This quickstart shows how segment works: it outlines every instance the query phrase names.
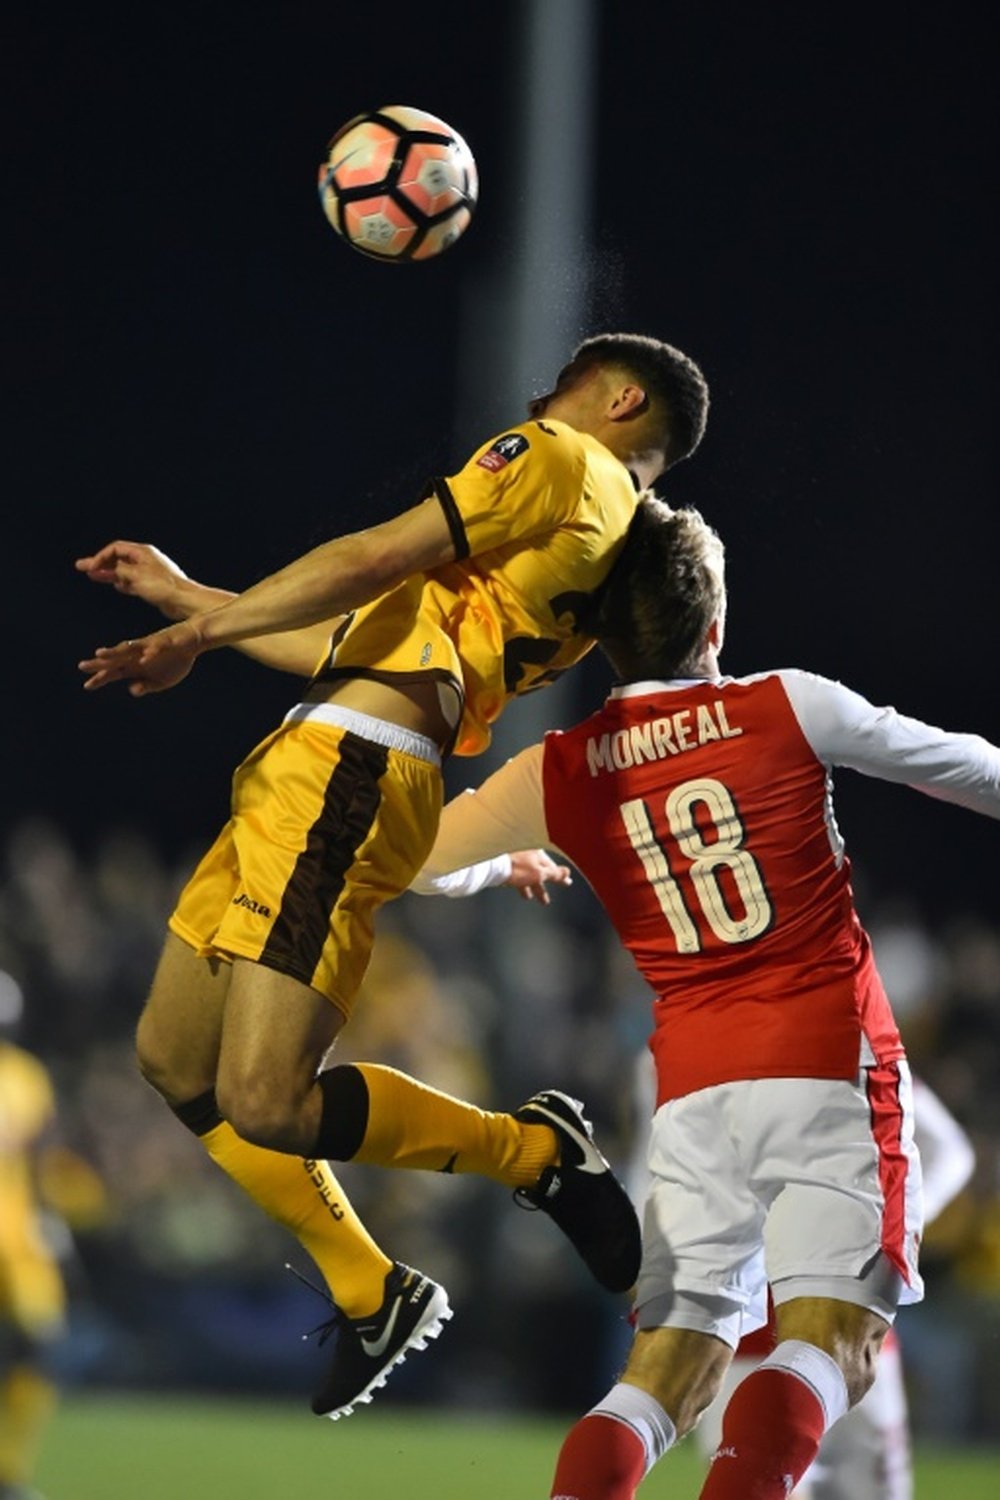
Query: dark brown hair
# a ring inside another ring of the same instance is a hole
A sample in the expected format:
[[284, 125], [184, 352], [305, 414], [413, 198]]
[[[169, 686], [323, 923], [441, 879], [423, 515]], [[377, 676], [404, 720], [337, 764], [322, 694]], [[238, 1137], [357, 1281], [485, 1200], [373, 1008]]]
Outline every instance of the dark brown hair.
[[696, 674], [709, 630], [725, 604], [724, 547], [718, 535], [695, 509], [674, 510], [649, 494], [641, 498], [621, 552], [582, 627], [593, 634], [623, 680], [665, 679]]

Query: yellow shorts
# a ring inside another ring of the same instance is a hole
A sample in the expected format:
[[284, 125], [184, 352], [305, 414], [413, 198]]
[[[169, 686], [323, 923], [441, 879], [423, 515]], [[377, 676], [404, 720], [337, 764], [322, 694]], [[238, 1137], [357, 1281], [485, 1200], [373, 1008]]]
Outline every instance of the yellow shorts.
[[282, 725], [243, 762], [233, 779], [232, 817], [183, 890], [169, 926], [202, 956], [244, 957], [291, 976], [328, 997], [347, 1015], [371, 957], [374, 914], [381, 904], [405, 891], [426, 859], [436, 835], [442, 797], [440, 758], [431, 740], [336, 705], [297, 705]]

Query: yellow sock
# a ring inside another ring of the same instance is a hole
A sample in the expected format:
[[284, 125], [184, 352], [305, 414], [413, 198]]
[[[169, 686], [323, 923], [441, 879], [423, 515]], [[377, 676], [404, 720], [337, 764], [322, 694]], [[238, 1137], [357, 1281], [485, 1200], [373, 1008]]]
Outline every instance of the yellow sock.
[[546, 1125], [523, 1124], [509, 1114], [486, 1111], [431, 1088], [394, 1069], [380, 1065], [355, 1064], [366, 1080], [369, 1096], [369, 1119], [363, 1142], [351, 1160], [385, 1166], [480, 1174], [511, 1187], [534, 1185], [545, 1166], [559, 1160], [556, 1133]]
[[27, 1483], [33, 1471], [42, 1433], [56, 1403], [57, 1395], [55, 1386], [30, 1365], [20, 1365], [12, 1368], [0, 1385], [0, 1485], [18, 1486]]
[[327, 1163], [272, 1151], [245, 1142], [225, 1121], [199, 1137], [212, 1159], [271, 1217], [291, 1231], [318, 1266], [338, 1307], [353, 1318], [375, 1312], [383, 1301], [385, 1276], [393, 1264], [365, 1229]]

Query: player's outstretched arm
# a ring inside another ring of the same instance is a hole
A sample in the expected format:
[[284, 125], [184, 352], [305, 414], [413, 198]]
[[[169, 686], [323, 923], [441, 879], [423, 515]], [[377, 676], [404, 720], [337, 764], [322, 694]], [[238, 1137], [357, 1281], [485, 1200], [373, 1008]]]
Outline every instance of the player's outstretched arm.
[[[171, 621], [182, 621], [220, 606], [236, 597], [235, 592], [198, 583], [187, 575], [174, 560], [152, 544], [118, 540], [107, 544], [94, 554], [76, 560], [75, 568], [94, 582], [112, 587], [118, 592], [139, 598], [155, 607]], [[333, 619], [301, 630], [235, 643], [236, 649], [265, 665], [306, 677], [312, 674], [339, 620]]]
[[451, 560], [455, 554], [451, 531], [438, 501], [430, 500], [381, 525], [324, 544], [240, 594], [150, 636], [98, 649], [93, 657], [79, 663], [91, 690], [124, 680], [135, 697], [170, 688], [185, 678], [201, 652], [253, 638], [310, 627], [367, 603], [414, 574]]
[[113, 587], [116, 592], [137, 597], [152, 605], [172, 621], [182, 620], [199, 611], [216, 607], [233, 596], [230, 592], [195, 583], [171, 558], [152, 544], [117, 539], [105, 545], [94, 554], [77, 559], [74, 567], [93, 582]]
[[[441, 893], [453, 874], [477, 867], [485, 874], [490, 863], [494, 873], [468, 890], [455, 890], [453, 894], [469, 894], [487, 884], [510, 883], [523, 890], [537, 884], [543, 868], [531, 864], [539, 856], [560, 875], [544, 875], [560, 883], [569, 883], [568, 867], [554, 865], [543, 848], [550, 841], [545, 819], [541, 772], [543, 745], [537, 743], [522, 751], [491, 775], [477, 790], [466, 790], [450, 800], [443, 809], [435, 843], [411, 888], [424, 894]], [[514, 862], [520, 863], [516, 874]]]
[[931, 796], [1000, 820], [1000, 749], [976, 734], [950, 732], [898, 713], [894, 708], [877, 706], [842, 684], [796, 669], [779, 673], [804, 736], [819, 759], [829, 765], [849, 767], [867, 775], [907, 785]]
[[524, 899], [546, 905], [552, 904], [548, 885], [572, 885], [571, 868], [553, 860], [544, 849], [538, 848], [500, 854], [453, 870], [433, 872], [426, 866], [415, 878], [409, 888], [417, 894], [443, 896], [452, 898], [472, 896], [483, 890], [506, 885], [516, 890]]
[[548, 886], [572, 885], [571, 867], [555, 862], [544, 849], [530, 849], [510, 853], [511, 873], [503, 883], [518, 891], [525, 900], [538, 902], [544, 905], [552, 904]]

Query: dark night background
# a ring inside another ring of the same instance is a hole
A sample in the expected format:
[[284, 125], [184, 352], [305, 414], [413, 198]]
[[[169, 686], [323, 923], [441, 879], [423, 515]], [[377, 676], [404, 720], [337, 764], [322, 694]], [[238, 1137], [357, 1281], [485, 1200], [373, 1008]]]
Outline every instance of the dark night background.
[[[150, 623], [144, 608], [89, 586], [72, 572], [73, 557], [117, 535], [155, 541], [201, 579], [240, 588], [326, 536], [386, 517], [412, 501], [426, 473], [456, 468], [469, 449], [520, 411], [458, 421], [459, 347], [465, 313], [508, 256], [520, 184], [515, 28], [524, 3], [357, 6], [292, 3], [18, 8], [3, 21], [8, 144], [6, 477], [7, 817], [31, 808], [55, 815], [83, 847], [111, 824], [142, 822], [172, 853], [216, 831], [232, 765], [294, 698], [294, 685], [220, 653], [177, 692], [137, 705], [121, 694], [82, 695], [75, 660]], [[730, 549], [729, 672], [790, 664], [812, 667], [926, 719], [1000, 738], [995, 673], [997, 339], [994, 62], [976, 7], [960, 3], [920, 15], [910, 6], [604, 4], [594, 114], [592, 248], [566, 245], [567, 263], [586, 255], [592, 295], [580, 336], [612, 325], [655, 333], [681, 345], [704, 365], [714, 400], [705, 446], [663, 486], [670, 499], [698, 504], [722, 531]], [[480, 163], [481, 205], [466, 239], [438, 263], [399, 268], [368, 262], [335, 240], [315, 201], [314, 172], [327, 136], [353, 112], [394, 101], [440, 113], [467, 137]], [[907, 888], [929, 907], [994, 906], [995, 829], [983, 821], [844, 775], [838, 801], [850, 848], [885, 889]], [[606, 680], [597, 663], [578, 673], [572, 712], [588, 707]]]

